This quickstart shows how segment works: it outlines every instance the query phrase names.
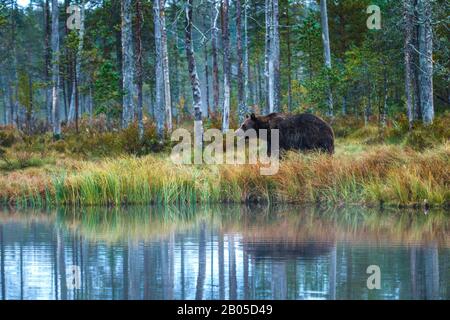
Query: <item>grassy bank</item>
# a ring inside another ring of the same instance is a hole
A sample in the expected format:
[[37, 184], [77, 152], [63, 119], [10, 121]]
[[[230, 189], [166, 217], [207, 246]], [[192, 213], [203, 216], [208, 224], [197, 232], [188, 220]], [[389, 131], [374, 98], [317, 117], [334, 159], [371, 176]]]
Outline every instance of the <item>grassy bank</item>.
[[[450, 143], [448, 139], [448, 117], [433, 127], [406, 133], [407, 129], [391, 124], [382, 136], [376, 126], [361, 126], [355, 130], [346, 130], [347, 127], [359, 127], [354, 123], [334, 123], [337, 136], [336, 153], [333, 157], [317, 153], [303, 154], [290, 152], [282, 160], [278, 174], [271, 176], [262, 176], [258, 165], [233, 166], [229, 165], [201, 166], [179, 166], [172, 163], [164, 146], [156, 153], [152, 150], [158, 146], [153, 137], [154, 128], [150, 128], [147, 133], [151, 146], [145, 144], [146, 155], [141, 155], [142, 149], [135, 137], [137, 133], [132, 131], [115, 134], [110, 132], [90, 131], [77, 134], [66, 132], [64, 141], [53, 141], [47, 136], [2, 139], [8, 142], [0, 158], [0, 198], [4, 203], [28, 206], [69, 205], [111, 205], [156, 203], [161, 204], [244, 202], [289, 203], [305, 204], [318, 202], [336, 205], [347, 204], [410, 206], [450, 206]], [[77, 139], [85, 142], [89, 144], [77, 143]]]
[[109, 205], [159, 203], [163, 204], [188, 203], [244, 202], [252, 201], [265, 202], [311, 203], [322, 202], [337, 204], [354, 203], [371, 205], [386, 204], [405, 206], [426, 204], [440, 206], [448, 205], [450, 200], [450, 143], [421, 152], [397, 146], [382, 145], [368, 146], [353, 144], [339, 147], [335, 156], [331, 157], [321, 154], [307, 154], [289, 153], [281, 163], [279, 173], [273, 176], [260, 176], [258, 165], [233, 166], [228, 165], [206, 166], [176, 166], [165, 155], [149, 155], [142, 157], [129, 156], [95, 161], [61, 159], [41, 167], [9, 172], [0, 176], [0, 196], [6, 202], [24, 203], [34, 205], [50, 204]]

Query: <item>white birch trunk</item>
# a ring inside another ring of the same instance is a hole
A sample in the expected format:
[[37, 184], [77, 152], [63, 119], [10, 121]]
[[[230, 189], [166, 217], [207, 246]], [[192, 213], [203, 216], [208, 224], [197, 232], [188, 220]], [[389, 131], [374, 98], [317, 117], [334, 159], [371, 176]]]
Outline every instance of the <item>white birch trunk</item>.
[[[331, 61], [330, 42], [329, 37], [328, 23], [327, 4], [327, 0], [320, 0], [321, 10], [321, 14], [322, 34], [322, 38], [324, 50], [324, 55], [325, 65], [328, 70], [331, 70], [332, 66]], [[331, 85], [329, 82], [327, 95], [328, 115], [333, 117], [333, 99]]]
[[412, 44], [413, 32], [413, 5], [411, 0], [403, 0], [404, 20], [404, 51], [405, 73], [405, 88], [406, 106], [408, 119], [410, 128], [414, 119], [413, 112], [413, 73], [412, 54], [412, 50], [413, 42]]
[[[202, 144], [203, 128], [201, 110], [202, 110], [201, 97], [201, 90], [200, 83], [196, 67], [196, 64], [194, 54], [194, 48], [192, 38], [192, 14], [193, 0], [188, 0], [188, 3], [186, 7], [186, 18], [185, 41], [186, 53], [188, 64], [189, 73], [193, 97], [193, 102], [195, 122], [194, 121], [195, 140], [195, 144], [194, 149], [202, 151]], [[195, 151], [195, 157], [202, 155]], [[194, 161], [197, 163], [199, 159], [198, 158]]]
[[76, 111], [76, 99], [75, 95], [78, 94], [79, 96], [78, 88], [81, 82], [81, 57], [84, 44], [85, 22], [85, 0], [83, 0], [80, 5], [80, 21], [79, 40], [77, 52], [75, 58], [75, 76], [78, 81], [73, 81], [72, 87], [70, 107], [69, 106], [68, 123], [75, 121]]
[[169, 63], [167, 43], [167, 37], [165, 17], [165, 10], [164, 8], [165, 4], [165, 0], [159, 0], [159, 13], [161, 29], [161, 49], [163, 65], [164, 83], [165, 107], [165, 118], [166, 128], [169, 133], [172, 132], [172, 111], [171, 90], [169, 72]]
[[228, 9], [229, 5], [228, 0], [222, 0], [221, 6], [222, 30], [222, 34], [223, 50], [224, 54], [223, 61], [224, 85], [224, 92], [223, 113], [222, 130], [225, 134], [229, 129], [230, 105], [231, 84], [230, 73], [230, 51], [229, 36], [228, 13]]
[[122, 126], [125, 128], [129, 126], [134, 120], [134, 115], [135, 111], [134, 104], [135, 91], [134, 80], [134, 63], [132, 27], [132, 0], [121, 0], [122, 26], [121, 30], [122, 50], [122, 78], [123, 100], [123, 105]]
[[154, 21], [155, 43], [155, 49], [156, 53], [155, 60], [155, 87], [156, 99], [154, 109], [154, 114], [156, 122], [158, 135], [162, 137], [164, 133], [165, 111], [165, 107], [164, 100], [165, 102], [164, 81], [163, 61], [162, 54], [162, 40], [160, 17], [160, 0], [154, 0], [154, 6], [153, 4], [154, 14]]
[[280, 112], [280, 47], [279, 24], [279, 11], [278, 0], [272, 0], [272, 33], [273, 37], [271, 54], [272, 52], [272, 65], [273, 89], [273, 93], [272, 112]]
[[432, 23], [431, 1], [427, 0], [418, 0], [419, 30], [419, 51], [420, 73], [420, 97], [423, 122], [427, 125], [432, 123], [434, 118], [433, 87], [433, 46]]
[[270, 96], [271, 63], [270, 64], [271, 58], [271, 46], [272, 48], [271, 41], [271, 24], [272, 18], [271, 20], [272, 13], [271, 15], [272, 9], [271, 0], [265, 0], [265, 28], [266, 26], [265, 35], [265, 57], [264, 66], [265, 92], [265, 106], [266, 112], [272, 112], [273, 107], [271, 105], [272, 98]]
[[59, 138], [61, 134], [61, 128], [59, 110], [59, 88], [60, 84], [59, 67], [60, 56], [59, 29], [59, 13], [58, 0], [52, 0], [52, 31], [51, 35], [52, 57], [52, 115], [53, 133], [55, 138]]

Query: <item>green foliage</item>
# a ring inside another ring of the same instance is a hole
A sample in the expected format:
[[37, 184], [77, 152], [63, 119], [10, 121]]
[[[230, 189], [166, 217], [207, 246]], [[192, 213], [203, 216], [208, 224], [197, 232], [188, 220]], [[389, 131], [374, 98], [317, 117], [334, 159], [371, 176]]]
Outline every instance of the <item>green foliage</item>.
[[121, 100], [122, 94], [119, 90], [120, 75], [111, 61], [107, 60], [106, 59], [95, 74], [94, 91], [95, 113], [99, 114], [103, 113], [112, 118], [119, 119], [121, 114]]
[[33, 86], [31, 78], [29, 74], [23, 70], [19, 70], [18, 89], [18, 95], [19, 103], [26, 109], [28, 113], [32, 112], [33, 103], [32, 99], [33, 95]]
[[18, 139], [18, 135], [14, 128], [10, 127], [0, 127], [0, 146], [3, 147], [11, 147]]
[[431, 125], [425, 126], [420, 122], [414, 122], [410, 130], [409, 125], [408, 118], [404, 115], [398, 116], [393, 122], [392, 128], [387, 133], [387, 139], [392, 143], [401, 143], [414, 149], [414, 150], [421, 151], [440, 145], [450, 140], [450, 114], [447, 113], [435, 119]]
[[38, 155], [25, 151], [16, 151], [12, 153], [9, 153], [4, 150], [0, 152], [0, 160], [4, 160], [0, 165], [0, 170], [11, 171], [18, 170], [33, 167], [41, 167], [44, 163], [43, 159]]

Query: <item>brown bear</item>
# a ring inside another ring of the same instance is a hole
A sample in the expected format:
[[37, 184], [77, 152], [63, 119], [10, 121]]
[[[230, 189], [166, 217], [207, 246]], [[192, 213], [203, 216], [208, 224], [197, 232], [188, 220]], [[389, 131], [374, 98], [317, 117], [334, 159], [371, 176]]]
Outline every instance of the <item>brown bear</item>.
[[270, 143], [270, 129], [279, 129], [279, 140], [280, 152], [284, 150], [299, 150], [304, 151], [313, 150], [317, 150], [333, 154], [334, 152], [334, 133], [329, 124], [319, 117], [312, 114], [301, 114], [295, 115], [279, 113], [272, 113], [265, 116], [257, 116], [254, 114], [249, 115], [239, 128], [244, 132], [251, 129], [255, 129], [259, 138], [259, 129], [264, 129], [268, 130], [268, 143]]

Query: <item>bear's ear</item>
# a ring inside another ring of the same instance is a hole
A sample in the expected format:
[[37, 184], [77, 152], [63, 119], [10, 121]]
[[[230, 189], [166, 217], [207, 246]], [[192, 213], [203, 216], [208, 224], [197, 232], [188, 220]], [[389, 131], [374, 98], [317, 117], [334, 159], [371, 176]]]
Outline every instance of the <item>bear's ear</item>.
[[246, 118], [247, 119], [250, 117], [247, 113]]
[[256, 120], [256, 116], [253, 112], [251, 115], [251, 120]]

